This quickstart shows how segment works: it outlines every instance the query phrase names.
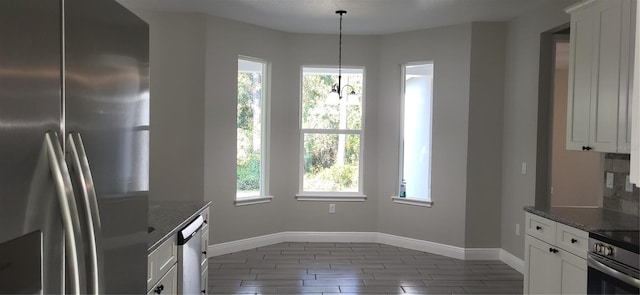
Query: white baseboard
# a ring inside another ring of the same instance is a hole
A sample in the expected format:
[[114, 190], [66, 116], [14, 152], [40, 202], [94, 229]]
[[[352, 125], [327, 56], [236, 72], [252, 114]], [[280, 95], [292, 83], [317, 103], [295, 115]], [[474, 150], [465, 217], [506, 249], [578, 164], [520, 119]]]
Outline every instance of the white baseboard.
[[209, 245], [207, 251], [207, 257], [212, 257], [238, 252], [255, 248], [262, 247], [283, 242], [283, 233], [276, 233], [234, 241], [217, 244], [213, 245]]
[[255, 237], [234, 241], [211, 245], [209, 245], [207, 253], [208, 258], [284, 242], [369, 242], [380, 243], [414, 250], [421, 251], [463, 260], [500, 260], [523, 274], [524, 266], [524, 262], [520, 259], [505, 250], [498, 248], [465, 248], [433, 242], [376, 232], [281, 232], [262, 236]]
[[525, 268], [525, 262], [521, 259], [515, 256], [509, 252], [503, 249], [500, 249], [500, 251], [499, 260], [500, 260], [506, 264], [513, 268], [522, 274], [524, 274]]
[[464, 248], [444, 244], [416, 239], [393, 235], [382, 233], [377, 233], [378, 237], [377, 242], [394, 246], [441, 255], [458, 259], [465, 259]]
[[497, 248], [465, 248], [465, 260], [500, 260], [500, 251], [503, 249]]
[[376, 235], [378, 234], [374, 232], [281, 232], [282, 238], [281, 242], [357, 242], [365, 243], [369, 242], [373, 243], [377, 242]]

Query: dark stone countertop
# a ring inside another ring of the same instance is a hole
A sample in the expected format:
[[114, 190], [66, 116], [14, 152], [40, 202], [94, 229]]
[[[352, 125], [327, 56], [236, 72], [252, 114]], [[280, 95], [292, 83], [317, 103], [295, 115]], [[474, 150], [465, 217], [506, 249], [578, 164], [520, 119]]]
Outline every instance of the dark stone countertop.
[[148, 222], [148, 226], [155, 228], [148, 236], [148, 253], [150, 253], [158, 247], [171, 236], [175, 234], [180, 229], [185, 226], [193, 219], [205, 209], [211, 205], [211, 201], [172, 201], [170, 202], [149, 202]]
[[532, 206], [525, 206], [524, 210], [530, 213], [586, 231], [637, 231], [639, 228], [639, 218], [636, 216], [625, 214], [610, 210], [601, 208], [564, 207], [539, 208]]

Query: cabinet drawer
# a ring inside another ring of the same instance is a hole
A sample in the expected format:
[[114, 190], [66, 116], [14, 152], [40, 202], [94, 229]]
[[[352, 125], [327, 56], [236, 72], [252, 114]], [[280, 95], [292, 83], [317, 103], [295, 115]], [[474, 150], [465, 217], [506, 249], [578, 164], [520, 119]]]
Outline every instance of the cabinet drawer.
[[588, 233], [584, 231], [562, 224], [558, 223], [556, 231], [557, 232], [556, 239], [556, 245], [561, 248], [581, 258], [586, 259], [587, 255], [588, 247]]
[[203, 229], [208, 229], [209, 222], [210, 210], [208, 206], [207, 208], [202, 211], [201, 216], [203, 217], [204, 221]]
[[206, 265], [207, 261], [208, 239], [209, 241], [209, 229], [207, 228], [208, 229], [204, 229], [202, 233], [201, 246], [201, 254], [202, 252], [201, 263], [202, 265]]
[[177, 294], [177, 266], [174, 264], [164, 276], [149, 290], [148, 295], [169, 294]]
[[172, 237], [166, 241], [162, 244], [148, 256], [148, 263], [147, 288], [150, 288], [155, 285], [160, 279], [170, 268], [176, 264], [177, 258], [177, 251], [176, 238]]
[[202, 294], [208, 294], [208, 267], [205, 267], [202, 272], [201, 274], [201, 278], [200, 282], [201, 284], [201, 288]]
[[546, 242], [550, 244], [555, 244], [556, 234], [556, 222], [543, 217], [538, 216], [530, 213], [526, 213], [526, 233], [531, 236], [535, 237]]

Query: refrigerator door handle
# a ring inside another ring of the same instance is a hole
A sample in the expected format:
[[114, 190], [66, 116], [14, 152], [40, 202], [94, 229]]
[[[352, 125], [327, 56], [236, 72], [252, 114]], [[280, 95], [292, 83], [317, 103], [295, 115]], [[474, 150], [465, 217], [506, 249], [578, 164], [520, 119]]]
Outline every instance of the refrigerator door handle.
[[84, 272], [80, 269], [84, 267], [84, 260], [81, 231], [78, 213], [70, 177], [58, 135], [55, 131], [48, 131], [45, 135], [43, 148], [46, 149], [51, 174], [55, 185], [55, 189], [57, 194], [62, 218], [62, 223], [64, 231], [65, 251], [65, 259], [67, 262], [67, 268], [69, 276], [67, 288], [67, 292], [71, 294], [82, 294], [86, 293], [85, 287]]
[[70, 132], [67, 138], [67, 153], [70, 158], [74, 169], [78, 187], [80, 191], [81, 206], [84, 212], [86, 232], [88, 236], [89, 254], [88, 258], [90, 267], [87, 271], [87, 288], [88, 294], [101, 294], [105, 293], [103, 282], [104, 256], [102, 246], [102, 233], [96, 193], [89, 163], [81, 136], [78, 132]]

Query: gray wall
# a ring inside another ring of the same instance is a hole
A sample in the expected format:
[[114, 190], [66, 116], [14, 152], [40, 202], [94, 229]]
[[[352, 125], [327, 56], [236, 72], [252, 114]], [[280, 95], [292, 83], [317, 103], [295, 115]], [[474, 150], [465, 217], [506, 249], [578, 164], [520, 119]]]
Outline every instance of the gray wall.
[[470, 248], [481, 248], [500, 247], [501, 224], [500, 214], [501, 202], [502, 160], [502, 136], [504, 93], [505, 45], [506, 23], [473, 23], [471, 39], [471, 64], [467, 166], [466, 217], [465, 247]]
[[205, 85], [205, 17], [199, 14], [185, 13], [138, 13], [142, 18], [150, 24], [150, 74], [152, 78], [150, 88], [151, 101], [150, 134], [150, 201], [175, 200], [202, 200], [204, 185], [203, 165], [204, 161], [204, 109]]
[[[378, 231], [385, 233], [457, 246], [464, 246], [465, 238], [465, 213], [468, 121], [470, 62], [470, 46], [471, 24], [454, 26], [389, 35], [381, 37], [380, 48], [379, 107], [373, 119], [377, 121], [378, 133], [378, 179], [378, 193], [375, 197], [378, 201]], [[392, 203], [389, 197], [397, 194], [398, 176], [400, 115], [401, 75], [401, 64], [415, 61], [434, 61], [432, 144], [432, 200], [435, 205], [431, 208]]]
[[[555, 27], [569, 22], [569, 16], [561, 10], [577, 1], [571, 0], [548, 1], [544, 6], [508, 22], [506, 42], [505, 95], [503, 131], [503, 166], [502, 189], [502, 248], [520, 258], [524, 257], [524, 215], [523, 206], [534, 205], [535, 195], [537, 117], [539, 57], [540, 51], [540, 34]], [[528, 166], [526, 175], [521, 174], [521, 165], [525, 161]], [[520, 225], [520, 235], [515, 234], [516, 223]]]
[[273, 150], [272, 156], [287, 164], [288, 174], [277, 175], [283, 180], [278, 182], [278, 186], [286, 187], [286, 191], [276, 196], [285, 199], [286, 205], [284, 209], [286, 222], [283, 229], [287, 231], [315, 231], [338, 232], [346, 231], [363, 232], [371, 232], [376, 230], [376, 209], [377, 189], [376, 182], [377, 160], [376, 145], [378, 136], [376, 114], [378, 102], [378, 86], [376, 82], [378, 75], [378, 36], [343, 36], [342, 46], [344, 66], [365, 67], [365, 76], [364, 105], [365, 115], [363, 144], [364, 154], [362, 158], [364, 173], [363, 183], [364, 193], [369, 198], [364, 202], [336, 202], [336, 214], [328, 214], [328, 202], [295, 201], [294, 196], [298, 189], [299, 152], [298, 121], [301, 67], [305, 65], [337, 65], [338, 40], [336, 35], [299, 34], [289, 34], [288, 42], [282, 45], [287, 52], [287, 62], [288, 70], [285, 76], [290, 80], [287, 86], [288, 96], [279, 106], [279, 111], [294, 119], [287, 122], [287, 126], [273, 130], [272, 136], [279, 132], [289, 134], [286, 139], [278, 142], [278, 147]]
[[275, 197], [272, 203], [238, 207], [234, 205], [236, 186], [236, 142], [237, 64], [238, 54], [263, 59], [272, 63], [271, 106], [273, 111], [271, 121], [272, 130], [271, 151], [277, 155], [282, 141], [286, 141], [278, 130], [296, 120], [291, 115], [281, 113], [281, 109], [284, 104], [295, 102], [286, 90], [290, 82], [286, 78], [286, 68], [283, 64], [286, 56], [284, 50], [285, 34], [271, 30], [214, 17], [208, 17], [206, 25], [206, 100], [204, 108], [205, 118], [204, 134], [205, 138], [204, 149], [204, 199], [213, 201], [211, 232], [210, 240], [212, 244], [263, 235], [281, 231], [287, 198], [279, 188], [280, 180], [278, 174], [292, 175], [287, 163], [278, 157], [272, 157], [271, 173], [274, 182], [272, 186]]
[[[499, 187], [499, 168], [488, 171], [482, 161], [468, 161], [469, 140], [480, 143], [484, 137], [470, 136], [470, 96], [475, 101], [471, 119], [478, 122], [479, 132], [494, 131], [488, 138], [500, 142], [500, 123], [501, 87], [489, 86], [501, 80], [500, 68], [502, 52], [500, 45], [504, 24], [469, 24], [382, 36], [346, 36], [343, 43], [343, 56], [347, 66], [361, 66], [366, 68], [364, 157], [364, 192], [368, 198], [366, 202], [338, 202], [335, 214], [328, 214], [328, 203], [296, 201], [298, 170], [298, 123], [300, 68], [304, 65], [334, 65], [336, 61], [336, 35], [288, 34], [221, 18], [188, 14], [172, 16], [150, 12], [147, 16], [152, 28], [152, 39], [157, 50], [175, 47], [177, 51], [160, 51], [152, 66], [172, 75], [165, 79], [160, 72], [151, 81], [157, 88], [154, 103], [167, 106], [153, 115], [165, 119], [156, 125], [173, 127], [198, 120], [198, 128], [173, 130], [183, 136], [196, 132], [196, 136], [181, 143], [163, 128], [154, 135], [163, 142], [151, 142], [167, 150], [175, 150], [184, 145], [193, 146], [190, 155], [165, 155], [153, 158], [156, 163], [168, 158], [175, 163], [170, 166], [155, 166], [155, 173], [164, 177], [152, 190], [158, 193], [174, 189], [167, 198], [182, 199], [186, 196], [214, 201], [214, 209], [211, 240], [213, 244], [284, 231], [381, 232], [456, 246], [499, 247], [499, 230], [480, 237], [480, 228], [497, 228], [498, 193], [491, 190]], [[235, 195], [235, 152], [236, 144], [235, 93], [236, 61], [239, 54], [265, 59], [272, 63], [271, 111], [271, 193], [274, 197], [273, 203], [236, 207], [233, 203]], [[428, 208], [395, 204], [388, 198], [397, 192], [400, 79], [400, 65], [409, 61], [435, 61], [433, 143], [433, 208]], [[162, 94], [200, 90], [195, 104], [183, 105], [171, 96]], [[472, 28], [478, 33], [475, 72], [471, 74]], [[174, 169], [185, 165], [201, 178], [179, 177], [173, 180], [167, 178], [182, 171]], [[185, 187], [194, 179], [199, 179], [203, 192], [197, 194]], [[473, 153], [499, 155], [500, 149], [489, 150], [484, 145]], [[471, 76], [484, 76], [494, 74], [472, 87]], [[473, 198], [470, 204], [483, 210], [467, 210], [467, 198]], [[184, 156], [198, 158], [198, 162], [180, 162]], [[484, 37], [497, 44], [483, 44]], [[476, 189], [471, 193], [467, 188], [467, 182]], [[175, 111], [186, 108], [179, 118]], [[494, 67], [484, 70], [486, 61]], [[184, 60], [190, 63], [174, 65]]]
[[[181, 57], [165, 50], [152, 55], [152, 67], [164, 67], [164, 71], [152, 77], [152, 129], [161, 131], [152, 135], [152, 153], [166, 152], [152, 156], [152, 189], [154, 193], [177, 196], [194, 196], [202, 189], [198, 197], [214, 201], [212, 244], [289, 230], [330, 231], [375, 231], [463, 247], [486, 247], [500, 246], [519, 257], [523, 257], [523, 234], [514, 235], [514, 225], [524, 223], [523, 205], [533, 205], [535, 184], [538, 55], [540, 33], [569, 21], [561, 9], [574, 1], [551, 1], [544, 7], [508, 22], [506, 32], [505, 77], [502, 134], [488, 134], [498, 148], [489, 152], [487, 145], [473, 151], [474, 143], [482, 142], [473, 129], [486, 130], [500, 125], [499, 112], [500, 91], [471, 83], [485, 74], [480, 67], [484, 62], [481, 57], [500, 63], [500, 44], [482, 44], [483, 35], [498, 43], [499, 36], [489, 36], [491, 31], [500, 32], [499, 24], [469, 24], [381, 36], [347, 37], [344, 41], [347, 64], [367, 67], [367, 90], [365, 150], [365, 192], [369, 199], [363, 203], [337, 203], [337, 214], [328, 214], [327, 203], [299, 202], [294, 199], [297, 187], [299, 73], [301, 64], [335, 64], [335, 36], [288, 34], [214, 17], [206, 17], [205, 24], [198, 28], [198, 17], [175, 19], [162, 15], [152, 18], [152, 40], [169, 47], [174, 46]], [[238, 54], [262, 58], [273, 62], [272, 83], [271, 191], [275, 197], [272, 203], [239, 207], [233, 205], [235, 189], [235, 94], [236, 59]], [[426, 208], [392, 203], [388, 197], [396, 193], [397, 179], [400, 80], [400, 64], [411, 61], [435, 61], [434, 95], [433, 208]], [[500, 166], [497, 156], [502, 145], [502, 169], [491, 169], [487, 181], [482, 178], [484, 163], [469, 158], [487, 151], [493, 165]], [[479, 230], [501, 224], [501, 233], [490, 232], [492, 237], [501, 239], [501, 244], [478, 235]], [[195, 100], [186, 107], [177, 101], [192, 92]], [[519, 174], [522, 161], [530, 164], [527, 175]], [[485, 83], [501, 84], [498, 77], [485, 77]], [[485, 110], [483, 101], [496, 107]], [[500, 75], [500, 69], [491, 69], [489, 73]], [[167, 106], [156, 112], [157, 104]], [[171, 161], [172, 165], [156, 162]], [[173, 134], [185, 141], [180, 143]], [[163, 33], [154, 37], [154, 31]]]

